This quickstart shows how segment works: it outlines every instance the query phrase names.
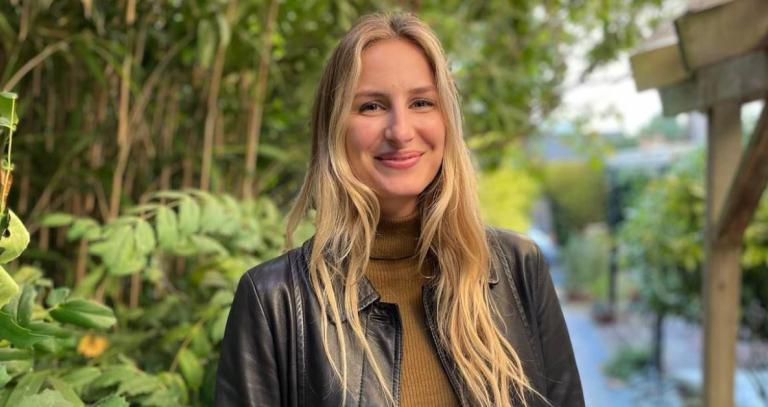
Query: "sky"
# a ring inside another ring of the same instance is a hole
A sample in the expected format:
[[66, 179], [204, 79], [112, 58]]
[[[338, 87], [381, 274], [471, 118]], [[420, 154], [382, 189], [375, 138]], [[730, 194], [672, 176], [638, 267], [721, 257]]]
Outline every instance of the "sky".
[[575, 56], [569, 64], [569, 77], [566, 81], [566, 90], [563, 96], [563, 103], [559, 113], [567, 117], [572, 117], [590, 114], [589, 126], [601, 133], [607, 132], [624, 131], [631, 134], [636, 132], [640, 128], [661, 112], [661, 105], [659, 96], [657, 91], [652, 89], [637, 93], [631, 74], [629, 63], [629, 54], [624, 54], [620, 60], [605, 66], [594, 72], [585, 83], [578, 83], [578, 74], [583, 68], [585, 64], [581, 58]]
[[[568, 67], [562, 104], [556, 114], [566, 120], [576, 117], [589, 117], [588, 125], [599, 133], [621, 131], [631, 134], [641, 128], [655, 116], [660, 114], [662, 109], [658, 92], [653, 89], [637, 93], [631, 73], [629, 58], [631, 51], [621, 54], [618, 60], [597, 69], [582, 83], [578, 78], [587, 65], [584, 55], [587, 49], [574, 49], [567, 61]], [[678, 16], [685, 8], [688, 0], [667, 0], [658, 15]]]

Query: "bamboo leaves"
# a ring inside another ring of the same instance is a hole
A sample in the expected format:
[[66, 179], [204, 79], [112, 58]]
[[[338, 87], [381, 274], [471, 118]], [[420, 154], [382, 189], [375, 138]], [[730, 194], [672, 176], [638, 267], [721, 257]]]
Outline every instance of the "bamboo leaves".
[[81, 299], [72, 299], [58, 305], [49, 311], [50, 315], [56, 320], [63, 323], [68, 323], [85, 328], [102, 330], [111, 327], [116, 323], [116, 319], [111, 308], [105, 306], [89, 300]]

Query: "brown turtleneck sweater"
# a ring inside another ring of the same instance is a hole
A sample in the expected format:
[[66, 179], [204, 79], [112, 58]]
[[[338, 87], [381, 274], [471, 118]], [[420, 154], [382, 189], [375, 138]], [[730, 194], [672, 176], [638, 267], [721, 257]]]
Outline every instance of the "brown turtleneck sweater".
[[425, 312], [422, 300], [422, 286], [427, 283], [430, 270], [426, 264], [419, 270], [416, 252], [420, 227], [418, 212], [406, 217], [381, 221], [378, 226], [366, 275], [381, 297], [381, 301], [398, 305], [403, 332], [403, 357], [400, 381], [401, 387], [401, 406], [458, 406], [459, 404], [439, 359], [426, 322]]

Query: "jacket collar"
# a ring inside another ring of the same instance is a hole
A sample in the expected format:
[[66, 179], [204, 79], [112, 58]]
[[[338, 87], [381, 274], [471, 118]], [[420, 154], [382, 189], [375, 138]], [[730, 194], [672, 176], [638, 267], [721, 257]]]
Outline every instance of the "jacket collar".
[[[359, 303], [358, 306], [358, 313], [379, 300], [380, 296], [367, 277], [364, 275], [357, 285]], [[308, 267], [314, 238], [310, 238], [302, 244], [302, 255], [303, 261], [301, 265], [304, 273], [308, 276]], [[499, 276], [496, 267], [491, 267], [488, 284], [491, 288], [499, 282]], [[347, 318], [343, 305], [343, 300], [339, 294], [337, 300], [340, 317], [342, 323], [346, 322]], [[334, 292], [338, 294], [342, 293], [342, 286], [343, 282], [336, 279], [332, 281]], [[331, 311], [326, 306], [326, 312], [329, 320], [333, 321]], [[490, 247], [493, 256], [496, 247], [493, 243]]]

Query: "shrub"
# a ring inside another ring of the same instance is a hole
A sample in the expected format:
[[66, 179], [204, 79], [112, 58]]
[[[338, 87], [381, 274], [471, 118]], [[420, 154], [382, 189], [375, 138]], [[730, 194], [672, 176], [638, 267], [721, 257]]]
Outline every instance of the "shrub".
[[567, 242], [571, 233], [577, 233], [590, 223], [604, 222], [606, 218], [606, 195], [603, 166], [588, 162], [575, 162], [558, 162], [549, 164], [543, 171], [544, 193], [552, 200], [553, 217], [558, 238], [562, 242]]
[[[626, 211], [626, 219], [619, 231], [620, 250], [622, 267], [636, 274], [640, 289], [641, 302], [647, 309], [664, 314], [671, 313], [695, 319], [699, 317], [701, 310], [702, 269], [705, 258], [704, 248], [705, 190], [704, 184], [705, 164], [703, 151], [699, 150], [677, 163], [662, 177], [651, 181]], [[745, 233], [741, 262], [743, 273], [741, 298], [742, 310], [742, 323], [757, 335], [768, 338], [768, 320], [764, 317], [768, 304], [768, 208], [768, 194], [764, 196]]]
[[530, 214], [533, 204], [539, 195], [539, 186], [533, 177], [527, 172], [522, 169], [503, 168], [482, 172], [479, 177], [479, 195], [481, 210], [486, 222], [491, 225], [519, 231], [526, 231], [530, 225]]
[[647, 349], [628, 346], [623, 346], [616, 350], [609, 360], [603, 367], [603, 371], [608, 376], [623, 381], [629, 380], [633, 375], [643, 371], [650, 367], [652, 363], [651, 352]]
[[571, 235], [563, 251], [563, 264], [565, 271], [565, 279], [566, 289], [573, 294], [588, 294], [593, 298], [602, 298], [607, 294], [609, 273], [610, 235], [603, 224], [595, 224], [588, 227], [581, 233]]

